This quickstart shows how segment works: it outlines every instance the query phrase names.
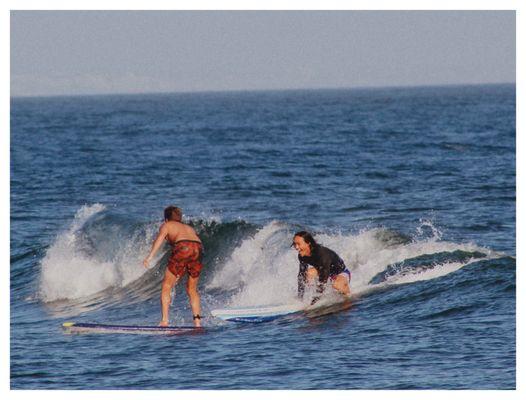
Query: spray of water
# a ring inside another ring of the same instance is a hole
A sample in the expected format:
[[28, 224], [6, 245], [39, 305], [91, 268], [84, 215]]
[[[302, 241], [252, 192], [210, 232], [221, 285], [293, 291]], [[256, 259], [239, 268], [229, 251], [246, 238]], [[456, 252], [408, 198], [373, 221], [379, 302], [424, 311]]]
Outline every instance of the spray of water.
[[[225, 306], [239, 307], [284, 304], [293, 304], [296, 300], [298, 264], [296, 251], [289, 247], [292, 240], [290, 228], [276, 222], [272, 222], [264, 227], [253, 237], [245, 240], [232, 254], [230, 258], [216, 273], [206, 288], [213, 289], [237, 289]], [[386, 286], [436, 278], [455, 271], [471, 262], [461, 263], [447, 262], [422, 271], [415, 267], [415, 272], [393, 277], [380, 285], [370, 285], [371, 278], [383, 271], [388, 265], [423, 255], [460, 250], [468, 252], [481, 251], [488, 255], [491, 251], [469, 244], [462, 244], [440, 241], [441, 232], [428, 221], [424, 221], [426, 228], [419, 227], [418, 237], [423, 229], [430, 229], [434, 235], [423, 240], [416, 241], [406, 240], [402, 237], [397, 238], [383, 229], [371, 229], [355, 234], [319, 234], [315, 237], [319, 243], [332, 249], [340, 255], [352, 272], [351, 290], [353, 294], [359, 296], [378, 288]]]
[[[58, 235], [41, 263], [40, 297], [45, 302], [63, 299], [75, 299], [100, 293], [109, 288], [125, 288], [131, 291], [140, 291], [144, 286], [141, 276], [146, 273], [140, 262], [147, 253], [158, 227], [157, 223], [148, 224], [146, 231], [140, 230], [123, 240], [112, 219], [106, 219], [102, 228], [90, 227], [88, 231], [91, 240], [97, 242], [87, 252], [82, 240], [84, 227], [106, 209], [102, 204], [81, 207], [75, 216], [68, 230]], [[227, 257], [208, 272], [207, 282], [202, 284], [203, 299], [208, 298], [207, 293], [214, 293], [215, 299], [211, 302], [217, 307], [236, 307], [296, 304], [298, 261], [296, 251], [290, 247], [293, 231], [291, 226], [274, 220], [262, 227], [253, 234], [243, 238], [240, 243]], [[444, 261], [429, 268], [419, 269], [392, 276], [378, 284], [371, 284], [371, 278], [386, 270], [387, 266], [425, 255], [461, 250], [467, 252], [479, 251], [491, 257], [491, 251], [471, 244], [460, 244], [441, 240], [442, 233], [429, 221], [422, 221], [422, 225], [416, 229], [413, 239], [386, 229], [369, 229], [356, 233], [337, 234], [319, 233], [315, 236], [319, 243], [332, 249], [341, 256], [352, 272], [351, 292], [358, 296], [380, 287], [436, 278], [457, 270], [470, 262], [458, 262]], [[152, 281], [146, 295], [158, 294], [158, 281]], [[221, 235], [208, 237], [221, 249]], [[157, 261], [164, 255], [160, 252]], [[205, 223], [201, 229], [207, 229]]]
[[[107, 209], [103, 204], [84, 205], [76, 214], [68, 230], [58, 235], [54, 242], [47, 252], [41, 263], [40, 290], [40, 298], [45, 302], [63, 299], [73, 299], [92, 295], [110, 287], [123, 287], [140, 277], [145, 271], [140, 263], [141, 255], [145, 253], [148, 237], [141, 242], [133, 241], [123, 243], [113, 255], [105, 260], [83, 250], [79, 240], [82, 228], [91, 218]], [[108, 237], [108, 241], [120, 239]], [[150, 232], [150, 237], [153, 233], [153, 228]]]

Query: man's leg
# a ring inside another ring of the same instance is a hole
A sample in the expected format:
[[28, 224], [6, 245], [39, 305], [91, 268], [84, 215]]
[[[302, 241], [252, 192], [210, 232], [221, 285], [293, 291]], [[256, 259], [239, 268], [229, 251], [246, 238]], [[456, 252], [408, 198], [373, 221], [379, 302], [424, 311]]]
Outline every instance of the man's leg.
[[162, 319], [158, 326], [168, 326], [169, 322], [169, 309], [171, 301], [171, 293], [172, 289], [178, 281], [180, 277], [175, 276], [167, 267], [162, 285], [161, 296], [161, 305]]
[[[187, 293], [189, 297], [189, 300], [193, 315], [194, 316], [201, 315], [200, 302], [200, 297], [197, 288], [198, 283], [199, 279], [199, 276], [195, 277], [188, 276], [187, 289]], [[200, 327], [201, 323], [200, 319], [194, 319], [194, 324], [196, 327]]]

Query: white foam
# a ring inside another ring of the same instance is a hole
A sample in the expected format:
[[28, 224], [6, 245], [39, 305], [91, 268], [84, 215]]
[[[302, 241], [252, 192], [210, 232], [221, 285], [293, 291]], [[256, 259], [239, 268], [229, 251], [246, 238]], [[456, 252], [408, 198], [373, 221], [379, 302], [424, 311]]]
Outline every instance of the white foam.
[[89, 218], [105, 210], [106, 206], [99, 204], [82, 206], [75, 216], [68, 230], [58, 235], [55, 241], [48, 250], [41, 263], [40, 292], [40, 298], [44, 301], [52, 301], [60, 299], [72, 299], [87, 296], [101, 291], [110, 287], [122, 287], [140, 277], [145, 271], [141, 264], [141, 256], [147, 255], [148, 243], [156, 228], [152, 226], [146, 238], [132, 240], [120, 247], [117, 253], [108, 257], [113, 261], [102, 261], [100, 257], [90, 255], [76, 249], [76, 241], [80, 230]]
[[[222, 267], [216, 273], [207, 288], [239, 289], [231, 298], [226, 306], [235, 307], [274, 305], [290, 303], [296, 297], [298, 266], [297, 252], [289, 246], [292, 240], [291, 233], [284, 225], [272, 221], [255, 234], [253, 238], [245, 239]], [[321, 244], [333, 250], [340, 255], [352, 272], [351, 291], [355, 296], [371, 291], [375, 285], [369, 285], [370, 280], [379, 273], [384, 271], [388, 265], [419, 256], [441, 252], [451, 252], [457, 250], [490, 252], [471, 244], [462, 244], [440, 241], [441, 234], [429, 221], [423, 222], [433, 233], [433, 237], [405, 244], [390, 244], [380, 239], [380, 229], [371, 229], [355, 234], [318, 234], [315, 239]], [[468, 263], [446, 263], [424, 271], [404, 275], [391, 280], [382, 285], [398, 284], [437, 278], [457, 270]], [[417, 236], [422, 233], [417, 231]]]
[[418, 271], [418, 269], [412, 273], [401, 274], [395, 276], [391, 279], [388, 279], [387, 284], [391, 285], [394, 284], [404, 284], [433, 279], [444, 276], [448, 274], [456, 271], [468, 264], [460, 263], [445, 263], [432, 268]]
[[207, 285], [206, 289], [222, 288], [230, 290], [240, 288], [239, 292], [233, 298], [231, 303], [245, 306], [262, 305], [271, 305], [291, 298], [294, 292], [296, 283], [297, 265], [294, 267], [295, 254], [283, 243], [290, 243], [290, 238], [285, 226], [277, 222], [271, 222], [256, 233], [253, 238], [245, 239], [240, 246], [236, 248], [226, 263], [214, 276], [211, 282]]

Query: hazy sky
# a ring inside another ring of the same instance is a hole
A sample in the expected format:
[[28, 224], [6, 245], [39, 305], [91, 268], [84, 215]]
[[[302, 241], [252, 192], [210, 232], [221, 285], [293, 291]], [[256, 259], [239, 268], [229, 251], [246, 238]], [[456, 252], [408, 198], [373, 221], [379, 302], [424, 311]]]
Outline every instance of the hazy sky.
[[251, 12], [207, 11], [203, 12], [165, 11], [147, 12], [111, 11], [12, 11], [11, 17], [11, 96], [74, 94], [125, 93], [219, 90], [310, 88], [338, 88], [343, 87], [515, 82], [515, 11], [432, 11], [414, 12], [392, 11], [257, 11]]

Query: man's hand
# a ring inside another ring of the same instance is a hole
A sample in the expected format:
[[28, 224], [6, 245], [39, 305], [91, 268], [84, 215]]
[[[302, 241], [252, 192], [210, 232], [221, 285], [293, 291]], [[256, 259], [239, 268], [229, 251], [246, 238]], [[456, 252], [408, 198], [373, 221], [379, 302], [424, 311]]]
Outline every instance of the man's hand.
[[150, 257], [148, 257], [143, 260], [143, 265], [145, 268], [149, 268], [149, 264], [151, 260]]

